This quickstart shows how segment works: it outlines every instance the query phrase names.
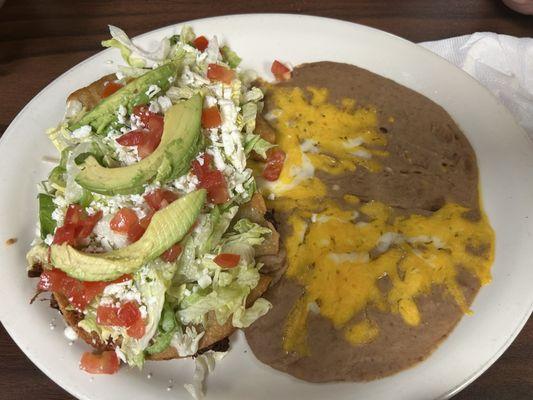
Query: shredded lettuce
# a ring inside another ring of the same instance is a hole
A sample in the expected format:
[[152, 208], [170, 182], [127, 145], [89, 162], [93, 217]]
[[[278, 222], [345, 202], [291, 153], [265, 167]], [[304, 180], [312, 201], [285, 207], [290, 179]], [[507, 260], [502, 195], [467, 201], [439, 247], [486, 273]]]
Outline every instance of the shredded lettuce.
[[53, 234], [56, 226], [56, 221], [52, 218], [52, 214], [56, 207], [53, 201], [53, 197], [47, 194], [41, 193], [38, 195], [39, 207], [39, 217], [41, 238], [45, 239], [48, 234]]
[[149, 343], [157, 331], [165, 302], [165, 293], [176, 270], [176, 264], [172, 263], [166, 263], [160, 260], [156, 260], [142, 268], [134, 276], [135, 283], [147, 308], [147, 315], [145, 335], [139, 339], [132, 338], [127, 335], [124, 335], [121, 346], [121, 350], [124, 354], [129, 365], [134, 366], [141, 367], [144, 361], [144, 350], [148, 347]]
[[193, 377], [193, 383], [184, 385], [185, 388], [193, 398], [195, 400], [203, 400], [205, 396], [204, 384], [208, 374], [214, 370], [216, 362], [220, 361], [226, 354], [226, 352], [215, 352], [211, 351], [201, 355], [195, 359], [195, 369]]
[[247, 102], [242, 107], [243, 122], [245, 126], [246, 132], [248, 134], [252, 133], [255, 129], [257, 112], [257, 104], [253, 102]]
[[119, 49], [124, 60], [131, 66], [136, 68], [151, 67], [158, 65], [166, 61], [170, 50], [170, 41], [167, 37], [161, 41], [159, 47], [152, 51], [147, 51], [135, 45], [123, 30], [113, 25], [109, 25], [109, 29], [112, 39], [101, 42], [103, 47], [115, 47]]
[[[232, 324], [237, 327], [242, 327], [254, 320], [268, 311], [266, 303], [260, 302], [254, 309], [247, 313], [245, 306], [247, 297], [251, 290], [257, 286], [260, 276], [258, 268], [255, 264], [253, 246], [263, 243], [264, 236], [271, 233], [270, 229], [262, 227], [245, 219], [239, 219], [228, 233], [224, 234], [216, 248], [216, 252], [226, 252], [240, 255], [240, 261], [238, 266], [229, 270], [223, 270], [213, 261], [214, 255], [207, 254], [194, 262], [197, 280], [201, 289], [197, 287], [195, 292], [183, 298], [180, 303], [181, 308], [178, 312], [178, 316], [183, 326], [192, 323], [200, 323], [207, 312], [214, 311], [218, 322], [223, 325], [233, 313]], [[201, 280], [206, 274], [210, 279], [209, 285], [201, 286]]]
[[163, 351], [170, 346], [171, 341], [174, 335], [178, 328], [178, 324], [176, 320], [174, 312], [171, 305], [167, 301], [164, 304], [160, 322], [159, 323], [158, 332], [154, 339], [153, 343], [145, 349], [148, 354], [154, 354], [159, 353]]
[[247, 219], [243, 218], [236, 222], [231, 232], [225, 235], [220, 244], [224, 250], [236, 244], [245, 244], [251, 246], [255, 246], [261, 244], [264, 240], [264, 235], [267, 235], [271, 233], [271, 229], [263, 227], [256, 223], [254, 223]]
[[228, 45], [221, 47], [220, 51], [221, 51], [224, 60], [231, 68], [235, 68], [240, 64], [242, 60]]
[[244, 328], [248, 327], [259, 318], [264, 315], [272, 308], [272, 304], [264, 298], [258, 298], [252, 306], [246, 309], [244, 308], [240, 308], [235, 311], [233, 315], [232, 322], [233, 326], [240, 328]]
[[258, 134], [248, 133], [244, 139], [244, 150], [247, 155], [253, 150], [262, 157], [266, 159], [267, 156], [266, 153], [269, 149], [276, 146], [267, 141], [261, 138]]
[[205, 332], [198, 332], [194, 326], [187, 326], [184, 331], [181, 327], [178, 327], [172, 338], [171, 345], [175, 347], [177, 351], [179, 356], [184, 357], [191, 356], [195, 355], [198, 351], [199, 343]]
[[67, 123], [63, 123], [57, 127], [49, 129], [46, 131], [48, 137], [59, 152], [63, 151], [63, 150], [76, 144], [77, 142], [71, 135], [70, 131]]

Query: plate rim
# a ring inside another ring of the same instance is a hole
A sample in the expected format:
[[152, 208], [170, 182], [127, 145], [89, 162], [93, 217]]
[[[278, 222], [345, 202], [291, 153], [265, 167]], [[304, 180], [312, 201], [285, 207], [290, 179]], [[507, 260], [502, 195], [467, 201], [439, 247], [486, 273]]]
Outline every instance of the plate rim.
[[[446, 59], [426, 48], [416, 43], [395, 34], [355, 22], [334, 18], [306, 14], [284, 13], [240, 13], [208, 17], [182, 21], [157, 28], [132, 37], [135, 40], [142, 40], [145, 36], [154, 35], [159, 32], [174, 28], [178, 29], [185, 25], [193, 25], [199, 23], [203, 23], [213, 20], [236, 19], [250, 17], [285, 18], [295, 18], [312, 20], [358, 27], [390, 38], [423, 51], [426, 55], [445, 63], [457, 70], [473, 84], [483, 91], [497, 104], [503, 107], [505, 113], [511, 117], [512, 122], [525, 138], [530, 140], [524, 128], [520, 126], [512, 114], [499, 100], [492, 92], [469, 74]], [[515, 340], [533, 313], [533, 298], [528, 310], [512, 333], [494, 355], [488, 360], [474, 373], [469, 376], [461, 383], [439, 395], [435, 399], [449, 399], [464, 389], [485, 372], [497, 361]], [[108, 48], [99, 51], [71, 67], [55, 78], [39, 91], [16, 115], [11, 121], [0, 138], [0, 153], [4, 151], [7, 143], [16, 132], [12, 127], [18, 122], [32, 105], [40, 99], [48, 89], [55, 85], [71, 72], [96, 58], [112, 52], [112, 49]], [[25, 350], [19, 343], [19, 339], [11, 327], [0, 320], [6, 331], [14, 342], [29, 360], [51, 380], [64, 390], [76, 398], [89, 400], [90, 398], [81, 393], [74, 392], [74, 387], [59, 377], [52, 377], [52, 371]]]

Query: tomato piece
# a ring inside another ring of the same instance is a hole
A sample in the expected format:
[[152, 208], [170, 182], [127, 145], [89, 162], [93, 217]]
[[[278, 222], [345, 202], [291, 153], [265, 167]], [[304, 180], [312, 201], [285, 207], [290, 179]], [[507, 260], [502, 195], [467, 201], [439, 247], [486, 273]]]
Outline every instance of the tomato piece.
[[141, 227], [140, 221], [136, 224], [131, 227], [131, 228], [127, 233], [129, 241], [133, 243], [140, 239], [143, 235], [146, 229], [142, 225]]
[[280, 62], [276, 60], [272, 63], [271, 70], [277, 81], [282, 81], [287, 80], [291, 78], [291, 70], [286, 66]]
[[87, 306], [96, 296], [101, 294], [105, 288], [109, 284], [122, 282], [131, 279], [131, 275], [125, 275], [112, 282], [104, 282], [100, 281], [94, 282], [83, 282], [68, 276], [66, 273], [58, 269], [46, 270], [41, 274], [39, 282], [37, 286], [38, 290], [58, 292], [66, 296], [70, 303], [78, 310], [84, 310]]
[[131, 326], [139, 320], [142, 320], [140, 311], [138, 305], [134, 302], [130, 301], [121, 305], [118, 311], [118, 317], [122, 324], [127, 327]]
[[153, 113], [148, 117], [146, 124], [147, 127], [151, 135], [161, 138], [163, 132], [164, 122], [164, 118], [160, 115]]
[[89, 236], [92, 232], [93, 231], [95, 226], [102, 217], [104, 213], [100, 210], [94, 214], [90, 216], [85, 216], [84, 220], [82, 221], [80, 231], [79, 229], [78, 237], [81, 238], [85, 238]]
[[207, 48], [209, 43], [208, 39], [204, 36], [198, 36], [192, 43], [192, 45], [197, 49], [202, 52]]
[[67, 209], [64, 220], [64, 225], [68, 225], [70, 224], [75, 225], [80, 223], [84, 218], [86, 214], [85, 213], [84, 209], [78, 204], [70, 204]]
[[136, 322], [129, 327], [127, 329], [127, 334], [131, 337], [137, 339], [139, 339], [143, 337], [145, 333], [146, 328], [146, 324], [144, 320], [140, 317]]
[[108, 81], [105, 85], [100, 98], [104, 98], [108, 97], [123, 87], [124, 85], [112, 81]]
[[62, 280], [68, 275], [62, 271], [56, 268], [49, 270], [45, 270], [41, 273], [39, 281], [37, 287], [37, 289], [44, 291], [58, 291], [62, 288], [61, 285]]
[[231, 84], [231, 83], [235, 77], [235, 72], [232, 70], [220, 65], [216, 64], [209, 64], [207, 72], [207, 78], [213, 81], [219, 81], [227, 84]]
[[134, 301], [129, 301], [117, 307], [114, 305], [100, 305], [97, 309], [97, 323], [109, 326], [130, 327], [134, 325], [138, 320], [142, 320], [140, 311], [138, 306]]
[[162, 189], [157, 189], [152, 192], [144, 196], [144, 198], [148, 204], [152, 209], [156, 211], [161, 209], [165, 207], [174, 201], [178, 199], [179, 196], [175, 193], [171, 191]]
[[286, 156], [282, 150], [278, 148], [272, 148], [267, 151], [267, 158], [265, 167], [262, 173], [262, 175], [265, 179], [270, 181], [274, 181], [278, 179], [282, 170], [283, 166]]
[[112, 230], [119, 233], [128, 233], [133, 226], [138, 224], [139, 220], [138, 216], [132, 209], [128, 208], [121, 208], [114, 216], [109, 223]]
[[238, 265], [238, 264], [240, 260], [240, 255], [236, 254], [228, 253], [221, 253], [214, 258], [214, 262], [223, 268], [232, 268]]
[[229, 195], [225, 178], [222, 172], [212, 167], [213, 157], [205, 152], [203, 158], [203, 163], [201, 164], [199, 160], [195, 159], [192, 163], [193, 172], [198, 177], [199, 183], [199, 187], [207, 189], [208, 199], [215, 204], [223, 204], [229, 200]]
[[148, 132], [143, 142], [139, 144], [137, 148], [139, 156], [142, 158], [146, 158], [149, 155], [153, 153], [160, 143], [163, 131], [163, 118], [158, 115], [154, 114], [149, 117], [147, 122]]
[[174, 262], [180, 255], [182, 251], [182, 246], [181, 248], [180, 244], [175, 244], [161, 255], [161, 258], [166, 262], [171, 263], [169, 262]]
[[79, 240], [88, 237], [92, 232], [96, 224], [102, 217], [102, 212], [100, 211], [89, 217], [83, 208], [77, 204], [71, 204], [67, 209], [64, 220], [64, 225], [56, 229], [53, 241], [54, 244], [61, 244], [66, 243], [72, 246], [76, 246], [79, 244]]
[[109, 306], [105, 305], [101, 305], [97, 307], [96, 322], [99, 324], [109, 326], [119, 326], [118, 312], [119, 308], [112, 305]]
[[56, 229], [53, 240], [53, 244], [61, 244], [66, 243], [71, 246], [75, 247], [78, 243], [77, 238], [77, 233], [75, 225], [68, 224], [70, 225], [65, 225]]
[[221, 125], [222, 121], [220, 113], [217, 106], [207, 108], [203, 109], [201, 119], [201, 123], [204, 128], [215, 128]]
[[120, 366], [120, 362], [115, 352], [116, 351], [105, 351], [100, 354], [96, 354], [88, 352], [83, 353], [80, 363], [80, 369], [92, 374], [113, 374], [118, 371]]
[[155, 114], [149, 111], [149, 106], [147, 105], [138, 105], [140, 106], [135, 106], [132, 111], [132, 114], [139, 118], [142, 124], [146, 125], [150, 116]]
[[146, 230], [148, 227], [154, 214], [154, 210], [150, 210], [146, 216], [142, 218], [139, 222], [139, 225], [142, 229]]
[[117, 143], [123, 146], [138, 146], [146, 141], [146, 136], [148, 135], [148, 131], [144, 129], [139, 129], [128, 132], [116, 139]]

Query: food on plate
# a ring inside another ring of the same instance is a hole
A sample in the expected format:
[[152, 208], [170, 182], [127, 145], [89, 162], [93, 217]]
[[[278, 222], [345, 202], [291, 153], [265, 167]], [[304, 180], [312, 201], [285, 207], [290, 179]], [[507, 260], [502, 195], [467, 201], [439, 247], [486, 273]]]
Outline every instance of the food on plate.
[[[147, 51], [136, 46], [121, 29], [110, 27], [112, 38], [102, 45], [119, 49], [127, 65], [118, 65], [116, 73], [105, 76], [69, 95], [64, 120], [47, 134], [60, 154], [60, 160], [39, 187], [39, 220], [37, 236], [27, 256], [30, 276], [39, 278], [37, 292], [52, 292], [51, 304], [60, 310], [70, 330], [69, 336], [78, 336], [95, 349], [82, 355], [80, 367], [89, 373], [110, 374], [117, 372], [121, 363], [141, 367], [146, 359], [159, 360], [204, 355], [210, 350], [222, 352], [228, 349], [228, 337], [236, 328], [244, 328], [269, 311], [271, 304], [261, 297], [272, 279], [261, 268], [273, 272], [279, 265], [267, 263], [280, 257], [279, 236], [267, 218], [266, 207], [247, 162], [251, 156], [262, 159], [273, 145], [254, 133], [257, 115], [262, 106], [263, 92], [252, 84], [254, 75], [237, 67], [241, 59], [228, 47], [219, 45], [216, 37], [197, 36], [186, 26], [180, 34], [163, 40], [157, 50]], [[191, 393], [198, 396], [198, 387], [191, 387]]]
[[331, 62], [318, 62], [302, 65], [289, 72], [276, 64], [271, 67], [279, 82], [274, 85], [264, 83], [266, 128], [258, 124], [258, 133], [275, 137], [276, 148], [268, 150], [266, 167], [261, 163], [256, 164], [259, 185], [280, 236], [287, 260], [284, 274], [276, 273], [276, 281], [264, 296], [274, 307], [245, 330], [247, 340], [258, 359], [274, 368], [311, 382], [370, 380], [393, 374], [426, 358], [451, 331], [465, 313], [470, 313], [470, 306], [480, 287], [491, 280], [490, 268], [494, 258], [494, 233], [482, 208], [479, 196], [476, 156], [467, 139], [445, 110], [424, 96], [383, 77], [354, 66]]

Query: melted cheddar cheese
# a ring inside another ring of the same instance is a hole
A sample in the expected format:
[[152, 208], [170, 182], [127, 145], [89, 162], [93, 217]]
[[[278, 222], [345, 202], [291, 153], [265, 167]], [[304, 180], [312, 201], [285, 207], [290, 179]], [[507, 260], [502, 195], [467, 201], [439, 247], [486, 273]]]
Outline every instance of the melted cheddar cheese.
[[[339, 204], [328, 196], [328, 187], [314, 174], [317, 169], [336, 176], [363, 167], [372, 172], [381, 170], [380, 158], [388, 156], [383, 149], [387, 141], [377, 128], [377, 111], [371, 107], [357, 108], [354, 100], [344, 100], [339, 107], [329, 103], [327, 89], [273, 88], [270, 95], [279, 110], [275, 126], [277, 130], [277, 143], [287, 156], [279, 181], [263, 185], [264, 194], [273, 194], [268, 206], [287, 215], [291, 233], [285, 239], [288, 267], [286, 275], [305, 288], [304, 295], [296, 302], [288, 316], [284, 330], [283, 346], [286, 351], [309, 354], [307, 343], [307, 321], [310, 312], [318, 312], [333, 323], [353, 345], [364, 345], [379, 336], [379, 327], [365, 316], [367, 306], [399, 315], [407, 325], [418, 326], [422, 318], [416, 303], [417, 296], [430, 293], [433, 285], [441, 285], [464, 312], [468, 312], [468, 305], [456, 279], [462, 267], [485, 284], [491, 281], [490, 269], [494, 255], [494, 234], [485, 214], [476, 220], [465, 218], [467, 208], [450, 202], [430, 215], [397, 215], [388, 205], [375, 201], [362, 204], [355, 195], [344, 195], [344, 204]], [[386, 278], [389, 288], [386, 292], [380, 289], [378, 282]]]

